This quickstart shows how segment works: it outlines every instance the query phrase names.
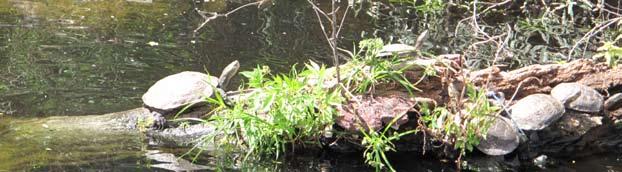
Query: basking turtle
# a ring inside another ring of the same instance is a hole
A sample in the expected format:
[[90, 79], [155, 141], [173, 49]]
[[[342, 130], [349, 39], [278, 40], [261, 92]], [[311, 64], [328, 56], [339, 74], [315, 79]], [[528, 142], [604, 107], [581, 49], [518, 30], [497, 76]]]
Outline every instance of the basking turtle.
[[554, 87], [551, 91], [551, 95], [561, 102], [567, 108], [573, 110], [584, 112], [593, 113], [601, 111], [603, 107], [603, 99], [602, 95], [592, 88], [581, 84], [575, 83], [561, 83]]
[[612, 95], [605, 101], [604, 106], [607, 110], [614, 110], [622, 106], [622, 93], [617, 93]]
[[549, 95], [545, 94], [532, 94], [518, 101], [512, 106], [510, 108], [510, 116], [516, 123], [519, 129], [526, 130], [540, 130], [548, 126], [553, 123], [557, 120], [563, 115], [565, 111], [564, 107], [560, 101]]
[[225, 92], [224, 90], [232, 77], [236, 74], [239, 67], [239, 62], [236, 60], [224, 68], [223, 72], [219, 78], [198, 72], [187, 71], [168, 76], [156, 82], [142, 97], [145, 108], [149, 109], [154, 119], [154, 123], [152, 127], [156, 128], [160, 128], [164, 126], [166, 122], [165, 115], [173, 113], [180, 108], [190, 105], [194, 105], [204, 101], [203, 97], [213, 97], [215, 91], [219, 92], [224, 98]]
[[389, 44], [389, 45], [382, 46], [384, 47], [378, 52], [377, 56], [380, 57], [384, 57], [391, 56], [395, 54], [399, 56], [405, 55], [412, 52], [416, 51], [416, 48], [413, 46], [408, 45], [404, 44]]
[[499, 155], [504, 155], [510, 153], [515, 150], [518, 146], [520, 142], [520, 134], [517, 130], [515, 124], [509, 119], [505, 117], [499, 116], [495, 116], [494, 122], [489, 128], [485, 137], [480, 139], [480, 143], [475, 147], [479, 150], [488, 155], [496, 156]]

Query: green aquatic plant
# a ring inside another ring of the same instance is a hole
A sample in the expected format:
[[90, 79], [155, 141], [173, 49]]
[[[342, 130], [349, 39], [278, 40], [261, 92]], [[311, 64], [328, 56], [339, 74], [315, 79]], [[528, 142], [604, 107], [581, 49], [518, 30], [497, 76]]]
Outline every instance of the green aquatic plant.
[[[323, 88], [324, 80], [327, 76], [325, 68], [313, 63], [300, 73], [293, 69], [289, 75], [270, 75], [268, 67], [258, 67], [252, 71], [240, 72], [249, 80], [244, 89], [253, 91], [247, 94], [243, 100], [236, 101], [232, 108], [225, 108], [219, 111], [209, 119], [215, 124], [217, 133], [227, 133], [217, 140], [211, 140], [218, 146], [225, 146], [231, 143], [247, 151], [246, 157], [253, 155], [273, 155], [277, 157], [288, 149], [289, 144], [293, 150], [296, 145], [313, 144], [319, 145], [317, 141], [322, 134], [325, 127], [333, 124], [333, 117], [337, 113], [333, 106], [341, 104], [343, 100], [338, 91]], [[223, 101], [213, 99], [209, 102], [224, 105]], [[310, 78], [315, 78], [317, 82], [310, 82]]]
[[422, 115], [422, 119], [429, 129], [442, 134], [443, 136], [436, 138], [446, 138], [444, 141], [453, 144], [455, 149], [459, 150], [461, 155], [473, 150], [474, 146], [479, 145], [479, 139], [485, 134], [492, 123], [494, 115], [500, 109], [489, 102], [485, 95], [485, 90], [477, 89], [474, 86], [467, 84], [466, 88], [467, 98], [467, 103], [464, 104], [464, 111], [460, 110], [453, 112], [447, 107], [435, 107], [434, 109], [430, 109], [427, 105], [422, 105], [420, 111]]
[[411, 130], [403, 132], [393, 132], [390, 136], [388, 132], [391, 127], [399, 118], [395, 118], [380, 132], [371, 129], [364, 131], [360, 131], [363, 135], [362, 145], [365, 147], [364, 155], [365, 161], [367, 164], [375, 168], [376, 171], [380, 171], [386, 167], [389, 171], [396, 171], [392, 166], [389, 161], [385, 153], [389, 151], [395, 151], [393, 141], [397, 141], [402, 137], [407, 135], [412, 134], [417, 132], [417, 130]]

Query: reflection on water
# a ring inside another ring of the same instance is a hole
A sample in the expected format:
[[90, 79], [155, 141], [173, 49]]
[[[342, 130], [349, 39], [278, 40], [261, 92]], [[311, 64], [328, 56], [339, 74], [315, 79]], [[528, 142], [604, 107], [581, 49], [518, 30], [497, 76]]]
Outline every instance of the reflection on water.
[[[268, 65], [279, 71], [288, 70], [291, 64], [304, 62], [310, 59], [322, 62], [328, 61], [325, 41], [315, 22], [315, 15], [306, 6], [306, 1], [282, 2], [268, 9], [247, 8], [229, 17], [212, 21], [194, 37], [192, 32], [203, 19], [192, 9], [198, 8], [208, 11], [220, 12], [237, 7], [240, 3], [227, 3], [222, 0], [196, 4], [186, 1], [124, 1], [118, 0], [94, 1], [56, 0], [51, 2], [11, 0], [4, 0], [0, 5], [0, 74], [0, 112], [16, 116], [33, 116], [95, 114], [122, 110], [141, 106], [140, 95], [153, 83], [164, 76], [186, 70], [205, 71], [217, 76], [224, 66], [234, 60], [240, 60], [243, 70], [260, 65]], [[348, 30], [345, 35], [360, 32]], [[353, 41], [343, 40], [348, 43]]]
[[[248, 8], [228, 17], [212, 21], [197, 34], [192, 32], [203, 19], [195, 13], [194, 8], [212, 12], [221, 12], [232, 9], [245, 2], [227, 2], [219, 0], [196, 4], [191, 1], [172, 1], [116, 0], [98, 1], [54, 0], [50, 1], [0, 0], [0, 170], [65, 171], [76, 171], [86, 169], [96, 169], [116, 171], [133, 171], [156, 170], [150, 165], [159, 164], [145, 155], [153, 149], [180, 156], [188, 150], [152, 146], [139, 133], [113, 132], [74, 131], [63, 133], [49, 129], [38, 117], [65, 115], [99, 114], [124, 110], [141, 106], [140, 97], [151, 84], [164, 76], [186, 70], [205, 71], [218, 76], [224, 66], [234, 60], [240, 60], [243, 71], [259, 65], [269, 65], [274, 71], [287, 71], [292, 64], [313, 60], [327, 62], [326, 43], [310, 8], [306, 6], [307, 1], [283, 1], [267, 9]], [[351, 44], [354, 33], [360, 32], [358, 27], [351, 27], [356, 29], [347, 28], [341, 33], [347, 38], [342, 41]], [[201, 155], [197, 161], [204, 165], [214, 163], [207, 155]], [[269, 163], [265, 167], [258, 165], [250, 168], [271, 169], [275, 164]]]
[[[141, 106], [140, 96], [153, 83], [164, 76], [186, 70], [205, 71], [218, 76], [222, 67], [234, 60], [239, 60], [244, 71], [259, 65], [269, 65], [273, 70], [286, 71], [292, 64], [304, 62], [310, 59], [322, 62], [330, 62], [325, 40], [316, 22], [315, 16], [304, 0], [280, 1], [274, 6], [266, 9], [248, 8], [228, 17], [212, 21], [196, 35], [192, 32], [202, 20], [192, 9], [198, 8], [206, 11], [221, 12], [235, 8], [247, 0], [228, 2], [217, 0], [196, 4], [191, 1], [112, 0], [98, 1], [74, 0], [0, 0], [0, 170], [23, 171], [77, 171], [87, 169], [118, 171], [136, 171], [157, 170], [150, 165], [159, 164], [145, 155], [155, 149], [168, 157], [172, 154], [179, 156], [185, 153], [188, 149], [168, 148], [150, 146], [145, 137], [137, 133], [95, 133], [88, 131], [78, 131], [49, 135], [51, 131], [35, 117], [66, 115], [99, 114], [124, 110]], [[250, 171], [331, 171], [371, 171], [370, 167], [365, 166], [360, 154], [348, 155], [301, 154], [288, 156], [282, 163], [264, 161], [244, 167]], [[434, 160], [420, 160], [415, 153], [397, 158], [394, 164], [399, 171], [453, 171], [453, 163], [444, 164]], [[620, 171], [619, 157], [600, 156], [582, 160], [576, 165], [568, 165], [562, 169], [580, 171], [592, 169]], [[370, 23], [360, 18], [350, 17], [343, 32], [342, 47], [348, 47]], [[216, 163], [224, 162], [202, 154], [197, 163], [222, 170]], [[225, 170], [245, 170], [237, 165], [226, 165]]]

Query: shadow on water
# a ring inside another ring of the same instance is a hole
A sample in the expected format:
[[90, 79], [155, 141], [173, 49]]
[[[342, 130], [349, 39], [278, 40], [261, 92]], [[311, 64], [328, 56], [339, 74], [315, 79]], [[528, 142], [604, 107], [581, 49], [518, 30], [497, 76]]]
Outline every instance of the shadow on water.
[[[102, 121], [100, 114], [92, 116], [62, 116], [43, 118], [15, 119], [6, 116], [0, 118], [0, 165], [0, 170], [15, 171], [25, 170], [32, 171], [78, 171], [90, 169], [109, 171], [156, 171], [166, 169], [197, 169], [213, 171], [221, 170], [228, 171], [371, 171], [360, 155], [362, 153], [343, 154], [323, 152], [319, 150], [307, 150], [286, 155], [274, 162], [269, 156], [262, 160], [251, 160], [246, 163], [239, 163], [244, 154], [236, 155], [229, 154], [224, 155], [216, 150], [208, 150], [209, 154], [191, 155], [178, 158], [187, 152], [189, 148], [159, 146], [155, 140], [150, 140], [138, 131], [111, 128], [107, 129], [83, 125], [88, 124], [96, 125]], [[399, 171], [453, 171], [453, 166], [431, 159], [422, 159], [418, 154], [399, 154], [394, 162]], [[195, 158], [195, 164], [189, 164]], [[71, 125], [66, 123], [77, 123], [77, 125]]]

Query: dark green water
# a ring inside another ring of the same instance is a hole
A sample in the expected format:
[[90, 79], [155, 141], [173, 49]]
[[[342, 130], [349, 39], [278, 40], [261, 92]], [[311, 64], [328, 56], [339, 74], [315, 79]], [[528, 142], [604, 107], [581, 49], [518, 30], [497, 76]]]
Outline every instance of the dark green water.
[[[304, 1], [283, 1], [270, 8], [261, 10], [254, 7], [241, 10], [227, 18], [220, 18], [209, 23], [197, 33], [193, 32], [203, 20], [194, 9], [217, 12], [230, 10], [246, 2], [234, 2], [217, 1], [198, 3], [191, 1], [169, 1], [139, 2], [118, 0], [98, 1], [86, 1], [64, 0], [41, 1], [0, 0], [0, 171], [77, 171], [88, 170], [121, 171], [158, 171], [148, 166], [158, 163], [146, 156], [146, 152], [159, 151], [180, 156], [188, 150], [155, 146], [138, 133], [100, 133], [93, 131], [74, 131], [60, 134], [46, 126], [39, 118], [66, 115], [100, 114], [125, 110], [141, 106], [140, 97], [150, 85], [162, 77], [186, 70], [203, 71], [218, 75], [224, 66], [234, 60], [240, 60], [242, 70], [250, 69], [259, 65], [268, 65], [275, 71], [286, 71], [294, 64], [309, 61], [328, 62], [326, 42], [313, 13]], [[278, 169], [285, 171], [318, 171], [321, 163], [313, 154], [302, 160], [295, 160], [282, 164], [269, 161], [245, 168], [267, 171]], [[350, 46], [364, 25], [346, 25], [342, 33], [344, 45]], [[367, 169], [359, 159], [352, 159], [337, 164], [336, 169]], [[207, 156], [200, 156], [198, 164], [210, 165], [214, 169], [220, 168]], [[353, 23], [365, 23], [356, 21], [361, 19], [348, 18]]]
[[[204, 20], [192, 9], [220, 12], [237, 7], [240, 3], [227, 3], [220, 1], [196, 4], [186, 1], [156, 1], [152, 3], [129, 2], [121, 0], [84, 2], [72, 0], [34, 1], [5, 0], [0, 2], [0, 92], [0, 113], [16, 116], [38, 116], [94, 114], [124, 110], [141, 105], [140, 97], [150, 85], [164, 76], [187, 70], [206, 71], [214, 75], [218, 75], [224, 66], [234, 60], [240, 60], [243, 71], [259, 65], [269, 65], [273, 70], [282, 71], [289, 69], [292, 64], [305, 62], [311, 59], [321, 62], [327, 62], [326, 42], [315, 20], [315, 15], [306, 5], [306, 1], [283, 2], [266, 10], [251, 8], [245, 9], [227, 18], [221, 18], [209, 23], [195, 35], [193, 31]], [[346, 25], [343, 42], [350, 43], [359, 31]]]
[[[283, 1], [267, 9], [246, 8], [226, 18], [220, 18], [209, 23], [196, 34], [192, 31], [203, 21], [193, 8], [220, 13], [234, 8], [246, 2], [231, 3], [220, 0], [203, 3], [194, 3], [190, 1], [168, 1], [140, 2], [117, 0], [95, 1], [63, 0], [38, 1], [0, 0], [0, 171], [157, 171], [162, 169], [148, 167], [156, 162], [146, 157], [146, 153], [155, 150], [180, 156], [188, 149], [153, 146], [137, 133], [91, 133], [83, 130], [65, 134], [62, 138], [46, 138], [44, 124], [36, 119], [40, 117], [67, 115], [100, 114], [125, 110], [141, 106], [140, 97], [150, 85], [162, 77], [186, 70], [203, 71], [218, 75], [222, 67], [234, 60], [239, 60], [244, 71], [259, 65], [267, 65], [276, 71], [286, 71], [294, 64], [313, 60], [328, 64], [329, 51], [313, 12], [303, 0]], [[343, 155], [304, 154], [291, 156], [282, 162], [263, 161], [249, 167], [231, 169], [224, 167], [225, 171], [247, 169], [251, 171], [373, 171], [360, 160], [361, 154]], [[403, 155], [394, 162], [398, 171], [454, 171], [454, 165], [433, 160], [417, 159], [418, 155]], [[359, 39], [359, 32], [374, 30], [364, 16], [350, 17], [342, 33], [342, 47], [352, 47], [352, 42]], [[589, 159], [584, 165], [568, 165], [567, 169], [584, 170], [586, 166], [606, 170], [619, 171], [621, 167], [617, 157], [602, 156]], [[208, 156], [200, 156], [197, 163], [210, 166], [212, 170], [219, 170], [218, 161]], [[23, 132], [33, 130], [15, 127], [27, 123], [41, 132]]]

